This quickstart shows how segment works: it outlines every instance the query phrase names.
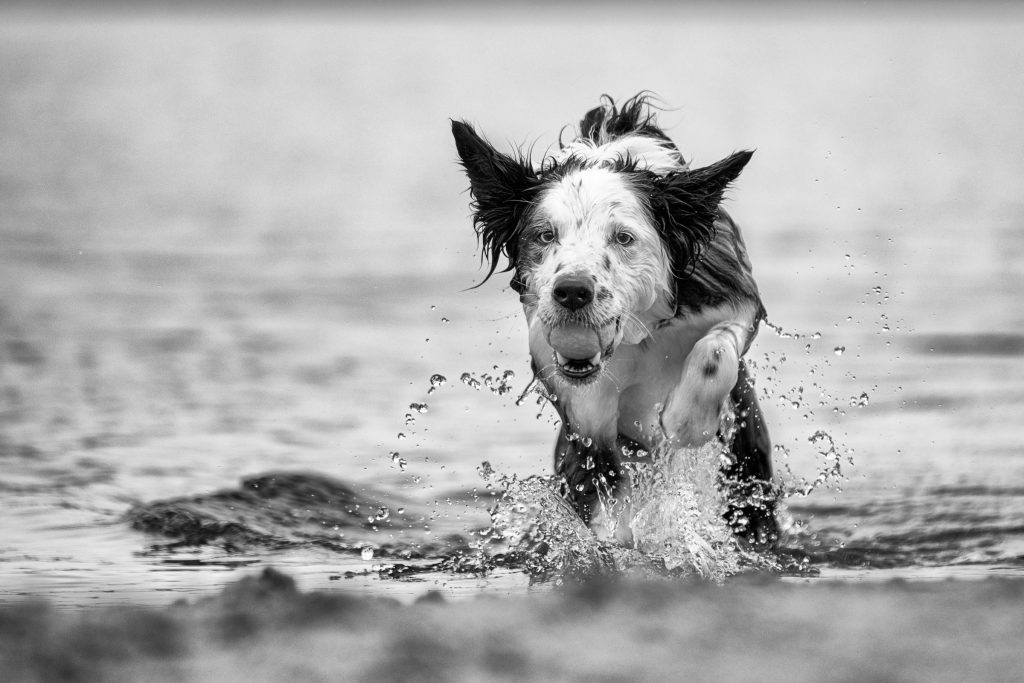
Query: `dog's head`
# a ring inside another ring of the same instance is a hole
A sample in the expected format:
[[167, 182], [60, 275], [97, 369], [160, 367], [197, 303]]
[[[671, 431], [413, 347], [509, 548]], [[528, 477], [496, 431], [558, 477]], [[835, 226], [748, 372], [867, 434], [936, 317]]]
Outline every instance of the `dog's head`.
[[736, 178], [752, 154], [743, 151], [699, 170], [690, 170], [675, 146], [655, 124], [645, 97], [638, 96], [617, 107], [610, 99], [584, 116], [578, 137], [535, 167], [522, 151], [507, 155], [499, 152], [464, 122], [453, 121], [452, 127], [459, 155], [470, 181], [476, 229], [489, 267], [485, 281], [503, 264], [514, 273], [511, 286], [519, 293], [531, 327], [531, 337], [539, 337], [550, 350], [559, 376], [569, 383], [583, 383], [595, 378], [619, 345], [640, 343], [656, 322], [673, 316], [677, 308], [676, 283], [687, 276], [701, 249], [713, 238], [715, 221], [724, 190]]

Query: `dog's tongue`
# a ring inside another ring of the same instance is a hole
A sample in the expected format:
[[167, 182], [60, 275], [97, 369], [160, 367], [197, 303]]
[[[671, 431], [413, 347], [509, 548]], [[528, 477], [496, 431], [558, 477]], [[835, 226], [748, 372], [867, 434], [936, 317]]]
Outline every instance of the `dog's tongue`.
[[590, 359], [594, 357], [598, 357], [602, 350], [601, 343], [598, 333], [594, 328], [577, 325], [568, 325], [552, 328], [548, 339], [549, 343], [556, 352], [569, 359]]

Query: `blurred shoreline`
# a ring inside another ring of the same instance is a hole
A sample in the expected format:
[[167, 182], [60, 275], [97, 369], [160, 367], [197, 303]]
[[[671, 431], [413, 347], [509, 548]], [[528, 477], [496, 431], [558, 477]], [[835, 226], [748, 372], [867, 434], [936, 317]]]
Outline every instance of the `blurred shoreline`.
[[1018, 635], [1024, 630], [1024, 582], [1003, 580], [860, 584], [822, 582], [797, 586], [758, 576], [737, 578], [722, 586], [694, 581], [678, 583], [596, 582], [568, 586], [551, 594], [503, 599], [498, 609], [493, 595], [451, 604], [439, 593], [429, 593], [410, 606], [390, 600], [332, 593], [300, 593], [290, 577], [269, 568], [230, 584], [218, 596], [159, 609], [119, 607], [62, 612], [36, 601], [0, 607], [0, 672], [6, 680], [205, 680], [234, 681], [323, 680], [508, 681], [605, 680], [900, 681], [1014, 680], [1024, 666]]

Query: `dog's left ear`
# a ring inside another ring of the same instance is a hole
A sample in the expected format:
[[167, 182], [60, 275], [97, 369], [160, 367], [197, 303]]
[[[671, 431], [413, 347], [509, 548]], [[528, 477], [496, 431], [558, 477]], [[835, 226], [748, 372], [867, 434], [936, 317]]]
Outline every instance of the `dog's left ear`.
[[460, 159], [469, 179], [473, 198], [474, 224], [489, 267], [485, 280], [494, 273], [503, 255], [508, 259], [506, 270], [512, 269], [518, 255], [518, 242], [523, 215], [536, 192], [539, 182], [536, 174], [526, 160], [499, 153], [467, 123], [452, 120], [452, 131]]
[[739, 175], [752, 156], [752, 151], [741, 151], [706, 167], [691, 171], [683, 171], [658, 178], [654, 181], [654, 190], [651, 194], [651, 210], [670, 248], [675, 271], [680, 274], [689, 266], [703, 248], [714, 236], [714, 224], [725, 190]]

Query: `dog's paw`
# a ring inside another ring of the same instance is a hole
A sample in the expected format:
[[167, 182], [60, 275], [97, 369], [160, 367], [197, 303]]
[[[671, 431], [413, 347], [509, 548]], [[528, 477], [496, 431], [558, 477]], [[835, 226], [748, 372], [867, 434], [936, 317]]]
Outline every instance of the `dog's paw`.
[[716, 334], [704, 337], [695, 344], [685, 363], [679, 383], [668, 397], [662, 415], [662, 426], [669, 440], [679, 446], [694, 447], [702, 445], [716, 436], [720, 425], [723, 404], [737, 380], [739, 359], [735, 346], [726, 335]]
[[716, 397], [719, 404], [737, 382], [739, 358], [734, 344], [727, 334], [717, 334], [705, 337], [698, 341], [689, 355], [683, 371], [683, 383], [689, 382], [696, 390], [710, 397]]

